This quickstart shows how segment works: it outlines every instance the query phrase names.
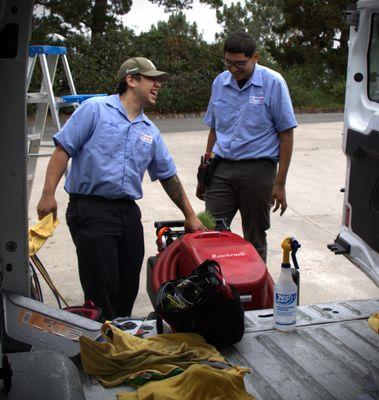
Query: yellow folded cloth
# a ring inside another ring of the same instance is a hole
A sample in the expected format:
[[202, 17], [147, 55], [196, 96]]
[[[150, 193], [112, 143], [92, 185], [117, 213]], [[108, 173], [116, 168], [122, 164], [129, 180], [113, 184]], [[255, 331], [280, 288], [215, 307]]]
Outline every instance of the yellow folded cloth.
[[377, 333], [379, 333], [379, 313], [374, 313], [376, 314], [371, 315], [368, 320], [368, 323], [371, 329], [372, 329]]
[[[80, 336], [80, 348], [83, 367], [85, 372], [96, 376], [105, 387], [113, 387], [123, 383], [135, 386], [143, 384], [151, 380], [159, 380], [179, 374], [194, 364], [200, 364], [214, 366], [215, 368], [226, 369], [231, 367], [213, 346], [205, 342], [202, 336], [192, 333], [175, 333], [158, 335], [144, 339], [133, 336], [109, 324], [104, 324], [102, 328], [102, 335], [106, 342], [99, 342], [85, 336]], [[247, 372], [250, 370], [240, 367], [239, 371]]]
[[29, 230], [29, 256], [36, 254], [45, 242], [48, 237], [52, 236], [53, 233], [56, 227], [59, 223], [58, 219], [54, 220], [53, 217], [53, 212], [47, 215], [36, 224], [32, 226]]
[[140, 387], [134, 392], [123, 392], [117, 395], [117, 400], [216, 400], [253, 400], [256, 398], [245, 391], [243, 376], [247, 372], [236, 367], [220, 370], [206, 365], [194, 364], [179, 375], [160, 381], [150, 382]]

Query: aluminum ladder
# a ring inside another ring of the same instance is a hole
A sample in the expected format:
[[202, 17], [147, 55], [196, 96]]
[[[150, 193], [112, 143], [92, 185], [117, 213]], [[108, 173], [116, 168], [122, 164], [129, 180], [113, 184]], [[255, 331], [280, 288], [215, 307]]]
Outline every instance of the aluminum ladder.
[[[77, 95], [76, 90], [67, 58], [67, 47], [58, 46], [34, 45], [29, 47], [29, 55], [26, 86], [27, 98], [27, 103], [32, 104], [36, 104], [36, 112], [34, 125], [32, 131], [28, 136], [28, 169], [27, 173], [28, 185], [28, 203], [30, 198], [38, 157], [51, 156], [51, 153], [45, 154], [40, 152], [40, 147], [52, 147], [52, 143], [44, 142], [43, 139], [48, 111], [50, 109], [53, 122], [58, 132], [61, 128], [59, 116], [59, 109], [61, 105], [72, 105], [76, 106], [88, 98], [96, 96], [104, 96], [107, 94], [87, 94]], [[70, 91], [70, 95], [57, 97], [54, 95], [53, 88], [56, 71], [59, 59], [61, 59]], [[37, 60], [39, 59], [42, 75], [42, 80], [39, 93], [28, 93]]]

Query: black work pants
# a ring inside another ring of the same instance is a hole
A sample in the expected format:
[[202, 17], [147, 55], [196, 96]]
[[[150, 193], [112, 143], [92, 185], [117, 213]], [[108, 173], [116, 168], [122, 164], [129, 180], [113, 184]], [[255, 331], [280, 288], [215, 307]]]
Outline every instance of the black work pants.
[[118, 316], [130, 316], [139, 288], [139, 277], [144, 255], [144, 247], [143, 228], [141, 222], [141, 214], [138, 206], [134, 201], [97, 199], [83, 196], [79, 198], [71, 198], [66, 213], [66, 218], [76, 249], [78, 259], [79, 275], [84, 294], [86, 300], [91, 300], [98, 306], [102, 308], [103, 316], [107, 319], [112, 319]]
[[266, 263], [267, 253], [267, 248], [266, 231], [270, 226], [270, 212], [272, 191], [276, 176], [277, 168], [276, 163], [267, 159], [262, 159], [233, 161], [224, 159], [220, 159], [212, 175], [210, 183], [206, 190], [205, 196], [206, 210], [210, 212], [215, 218], [225, 218], [229, 226], [238, 210], [240, 211], [241, 215], [244, 238], [252, 243], [262, 258]]

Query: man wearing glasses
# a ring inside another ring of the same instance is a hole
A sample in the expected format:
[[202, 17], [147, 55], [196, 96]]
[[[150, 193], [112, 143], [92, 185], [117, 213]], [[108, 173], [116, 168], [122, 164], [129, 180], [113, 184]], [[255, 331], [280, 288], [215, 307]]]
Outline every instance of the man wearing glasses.
[[262, 258], [266, 263], [267, 253], [266, 231], [270, 226], [270, 205], [274, 212], [280, 208], [282, 216], [287, 207], [285, 185], [293, 147], [293, 130], [297, 125], [286, 83], [280, 74], [258, 64], [259, 54], [256, 50], [256, 41], [245, 32], [234, 32], [225, 41], [223, 62], [227, 70], [217, 76], [213, 83], [211, 96], [204, 121], [210, 128], [204, 159], [215, 155], [215, 167], [204, 191], [202, 185], [198, 184], [197, 197], [205, 199], [206, 209], [216, 218], [224, 218], [229, 226], [238, 210], [241, 214], [244, 237], [253, 244]]
[[152, 180], [159, 180], [167, 194], [183, 213], [185, 217], [185, 230], [192, 231], [203, 229], [190, 204], [176, 172], [174, 162], [165, 145], [158, 129], [143, 112], [143, 107], [155, 105], [162, 83], [168, 79], [168, 73], [157, 70], [150, 60], [136, 56], [124, 62], [118, 73], [118, 94], [102, 97], [94, 97], [84, 102], [73, 114], [64, 126], [54, 137], [56, 148], [49, 162], [43, 192], [37, 207], [39, 219], [52, 212], [55, 219], [57, 214], [56, 189], [71, 157], [71, 166], [65, 182], [65, 190], [69, 193], [70, 199], [66, 214], [67, 223], [77, 252], [80, 279], [86, 300], [91, 300], [101, 308], [106, 319], [112, 319], [118, 316], [130, 316], [139, 289], [139, 276], [144, 254], [144, 241], [140, 210], [135, 200], [142, 198], [142, 179], [147, 169]]

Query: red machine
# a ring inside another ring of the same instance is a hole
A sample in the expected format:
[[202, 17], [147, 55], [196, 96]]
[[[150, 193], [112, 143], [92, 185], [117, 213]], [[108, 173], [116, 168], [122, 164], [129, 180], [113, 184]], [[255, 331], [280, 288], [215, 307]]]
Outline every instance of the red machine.
[[[147, 288], [151, 301], [153, 302], [155, 294], [162, 283], [190, 273], [206, 259], [216, 260], [220, 265], [224, 276], [227, 282], [236, 287], [241, 297], [245, 310], [272, 308], [273, 304], [273, 281], [265, 264], [253, 246], [240, 236], [229, 231], [209, 231], [186, 234], [182, 231], [173, 231], [170, 227], [179, 221], [167, 222], [166, 226], [158, 225], [163, 223], [156, 223], [158, 237], [157, 242], [160, 252], [157, 257], [149, 257], [148, 264]], [[173, 240], [176, 235], [177, 239]]]

